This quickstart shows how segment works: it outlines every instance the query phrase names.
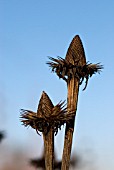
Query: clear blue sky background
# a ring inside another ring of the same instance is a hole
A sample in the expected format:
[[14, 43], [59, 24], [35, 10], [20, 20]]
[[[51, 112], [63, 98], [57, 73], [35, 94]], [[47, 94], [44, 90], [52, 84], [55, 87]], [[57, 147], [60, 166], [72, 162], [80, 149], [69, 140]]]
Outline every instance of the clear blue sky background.
[[[114, 0], [97, 0], [93, 1], [89, 0], [83, 1], [69, 0], [41, 0], [0, 0], [0, 107], [1, 111], [0, 116], [0, 129], [6, 130], [7, 134], [7, 140], [10, 146], [15, 147], [20, 146], [25, 149], [30, 147], [30, 151], [32, 152], [32, 145], [35, 151], [34, 156], [38, 155], [37, 150], [42, 148], [42, 137], [38, 137], [33, 130], [24, 128], [19, 121], [20, 112], [18, 111], [22, 108], [36, 111], [40, 96], [43, 90], [47, 92], [54, 104], [62, 100], [66, 99], [67, 94], [67, 90], [65, 82], [61, 80], [54, 74], [53, 75], [46, 64], [45, 64], [48, 60], [47, 56], [55, 57], [60, 56], [64, 58], [68, 47], [73, 37], [77, 34], [79, 34], [83, 42], [87, 59], [87, 61], [94, 63], [101, 62], [104, 66], [103, 72], [99, 75], [94, 75], [90, 80], [86, 91], [82, 91], [83, 84], [80, 88], [75, 134], [74, 135], [73, 148], [74, 150], [85, 147], [90, 148], [96, 154], [95, 158], [98, 166], [97, 170], [114, 170], [114, 165], [113, 161], [114, 155], [114, 79]], [[56, 137], [56, 148], [58, 153], [62, 151], [63, 133], [59, 132], [58, 137]]]

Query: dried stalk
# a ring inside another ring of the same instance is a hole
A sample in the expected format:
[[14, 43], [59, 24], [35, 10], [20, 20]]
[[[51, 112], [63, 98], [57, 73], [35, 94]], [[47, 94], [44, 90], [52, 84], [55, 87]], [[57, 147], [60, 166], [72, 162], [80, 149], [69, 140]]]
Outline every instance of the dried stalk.
[[47, 135], [43, 134], [44, 144], [45, 158], [45, 166], [46, 170], [53, 170], [54, 168], [54, 132], [52, 128], [50, 128], [49, 133], [48, 131]]
[[[72, 144], [73, 136], [74, 128], [75, 120], [75, 116], [74, 119], [71, 120], [70, 124], [68, 123], [66, 124], [65, 137], [64, 146], [62, 160], [62, 164], [61, 169], [64, 170], [68, 170], [70, 165], [70, 159]], [[75, 110], [76, 112], [77, 108], [78, 97], [79, 85], [79, 81], [77, 79], [73, 78], [69, 81], [68, 86], [68, 91], [67, 102], [67, 106], [69, 110]]]

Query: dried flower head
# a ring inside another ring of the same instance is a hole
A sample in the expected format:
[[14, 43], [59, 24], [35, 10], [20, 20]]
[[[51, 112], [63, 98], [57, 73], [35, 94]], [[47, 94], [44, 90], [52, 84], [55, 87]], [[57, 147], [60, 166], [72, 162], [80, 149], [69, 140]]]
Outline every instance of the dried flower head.
[[61, 129], [61, 126], [65, 124], [65, 123], [70, 121], [74, 117], [74, 113], [72, 112], [68, 115], [70, 116], [66, 116], [67, 109], [66, 108], [64, 102], [59, 102], [55, 107], [52, 103], [50, 99], [46, 93], [44, 92], [43, 91], [41, 98], [39, 102], [37, 113], [27, 110], [25, 110], [21, 109], [21, 122], [26, 126], [30, 126], [35, 129], [36, 129], [37, 133], [40, 132], [44, 132], [42, 133], [47, 134], [51, 127], [55, 133], [56, 135], [59, 129]]
[[58, 57], [57, 59], [50, 57], [48, 58], [52, 61], [47, 62], [47, 63], [52, 70], [52, 72], [54, 72], [59, 76], [57, 77], [61, 78], [67, 82], [72, 78], [74, 77], [78, 79], [80, 85], [81, 85], [85, 77], [86, 81], [86, 84], [83, 90], [85, 90], [86, 89], [89, 77], [90, 77], [94, 74], [98, 72], [99, 74], [103, 66], [99, 64], [101, 63], [93, 64], [86, 62], [86, 59], [84, 49], [80, 38], [77, 34], [73, 39], [68, 49], [65, 59]]

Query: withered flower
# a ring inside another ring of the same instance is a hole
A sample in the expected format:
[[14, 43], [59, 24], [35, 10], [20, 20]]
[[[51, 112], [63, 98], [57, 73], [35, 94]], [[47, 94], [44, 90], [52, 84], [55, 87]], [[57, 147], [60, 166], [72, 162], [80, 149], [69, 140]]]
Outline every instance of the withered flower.
[[69, 82], [70, 79], [74, 77], [78, 79], [79, 80], [79, 84], [81, 85], [85, 77], [86, 81], [86, 83], [84, 89], [82, 90], [85, 90], [86, 89], [89, 77], [90, 77], [94, 74], [98, 72], [99, 74], [103, 66], [99, 64], [101, 63], [94, 64], [86, 62], [86, 59], [84, 50], [83, 45], [79, 36], [80, 35], [76, 35], [73, 39], [68, 49], [65, 59], [58, 57], [57, 59], [50, 57], [48, 58], [52, 61], [47, 62], [47, 63], [52, 70], [52, 72], [54, 72], [59, 76], [57, 77], [61, 78], [67, 82]]
[[66, 116], [67, 109], [66, 108], [64, 102], [60, 102], [56, 105], [54, 106], [51, 101], [47, 94], [43, 91], [41, 98], [39, 102], [38, 108], [36, 113], [32, 111], [21, 109], [21, 114], [20, 119], [21, 117], [21, 122], [26, 126], [30, 126], [36, 130], [39, 135], [38, 131], [39, 132], [44, 132], [42, 133], [47, 134], [51, 127], [54, 131], [56, 136], [58, 129], [61, 129], [61, 126], [68, 122], [73, 118], [74, 114], [72, 111], [69, 115], [70, 116]]

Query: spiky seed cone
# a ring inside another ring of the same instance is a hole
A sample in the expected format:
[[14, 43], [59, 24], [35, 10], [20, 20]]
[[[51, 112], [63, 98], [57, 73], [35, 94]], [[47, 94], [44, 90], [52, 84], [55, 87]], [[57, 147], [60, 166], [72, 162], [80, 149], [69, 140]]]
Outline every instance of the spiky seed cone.
[[79, 36], [80, 35], [76, 35], [73, 39], [69, 47], [66, 55], [65, 60], [69, 62], [73, 65], [78, 64], [76, 65], [83, 66], [86, 64], [86, 59], [84, 50], [82, 42]]
[[37, 115], [39, 115], [39, 113], [40, 113], [42, 117], [48, 117], [49, 118], [51, 114], [52, 110], [52, 109], [54, 106], [48, 95], [43, 91], [41, 97], [41, 99], [40, 99], [37, 111]]

